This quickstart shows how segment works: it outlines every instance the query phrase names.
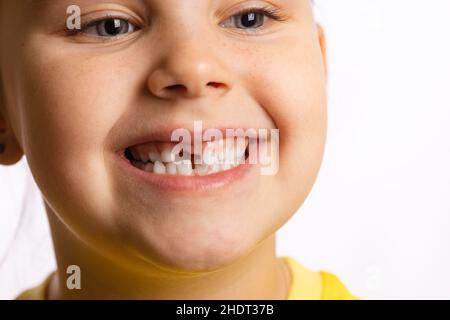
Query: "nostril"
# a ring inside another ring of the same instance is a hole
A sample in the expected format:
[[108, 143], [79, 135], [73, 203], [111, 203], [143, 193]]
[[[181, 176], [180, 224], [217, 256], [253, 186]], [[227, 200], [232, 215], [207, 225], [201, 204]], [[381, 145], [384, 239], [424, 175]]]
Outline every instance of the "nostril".
[[172, 85], [167, 87], [167, 89], [175, 91], [184, 91], [186, 90], [185, 86], [177, 84], [178, 85]]
[[223, 85], [217, 82], [209, 82], [208, 85], [214, 87], [214, 88], [218, 88]]
[[[182, 94], [184, 95], [189, 93], [190, 95], [194, 96], [201, 95], [205, 93], [204, 88], [200, 87], [195, 87], [194, 85], [191, 89], [186, 86], [181, 84], [173, 84], [175, 85], [166, 86], [164, 90], [168, 92], [168, 93], [177, 94]], [[222, 83], [218, 82], [208, 82], [206, 86], [217, 89], [226, 86]]]

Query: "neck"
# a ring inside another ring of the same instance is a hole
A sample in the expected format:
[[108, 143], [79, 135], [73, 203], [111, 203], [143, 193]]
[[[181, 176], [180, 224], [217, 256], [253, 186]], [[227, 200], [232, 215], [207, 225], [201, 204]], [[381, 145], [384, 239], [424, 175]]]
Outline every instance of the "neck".
[[[154, 264], [149, 263], [144, 267], [145, 273], [141, 269], [133, 268], [133, 262], [117, 262], [101, 253], [101, 251], [87, 245], [72, 233], [59, 219], [47, 205], [46, 207], [52, 233], [58, 269], [51, 279], [47, 294], [49, 299], [147, 299], [151, 300], [188, 299], [249, 299], [274, 300], [287, 299], [290, 287], [290, 281], [289, 270], [282, 260], [276, 257], [275, 240], [274, 234], [262, 241], [247, 255], [239, 258], [231, 264], [211, 272], [179, 273], [167, 271], [163, 275], [160, 268], [156, 269]], [[81, 289], [69, 290], [66, 285], [69, 274], [66, 273], [67, 267], [75, 264], [81, 268]]]

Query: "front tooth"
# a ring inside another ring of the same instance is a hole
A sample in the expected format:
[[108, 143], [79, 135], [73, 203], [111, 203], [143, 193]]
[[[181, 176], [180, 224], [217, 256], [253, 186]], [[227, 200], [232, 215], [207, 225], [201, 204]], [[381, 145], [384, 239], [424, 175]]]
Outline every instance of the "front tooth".
[[149, 159], [154, 163], [158, 161], [160, 162], [162, 161], [161, 156], [158, 151], [151, 150], [148, 154]]
[[153, 172], [159, 174], [164, 174], [166, 172], [166, 168], [164, 164], [162, 162], [158, 161], [157, 160], [154, 164], [153, 168]]
[[177, 172], [177, 165], [173, 163], [167, 163], [166, 166], [166, 172], [169, 174], [176, 174]]
[[235, 167], [244, 163], [245, 163], [245, 154], [237, 158], [235, 163], [234, 166]]
[[235, 162], [236, 157], [235, 156], [235, 149], [233, 148], [231, 148], [226, 150], [224, 159], [224, 163], [230, 164]]
[[176, 155], [172, 152], [172, 148], [167, 148], [162, 151], [161, 156], [162, 161], [167, 163], [172, 162], [174, 162], [176, 159]]
[[192, 162], [189, 160], [183, 160], [182, 163], [181, 163], [177, 165], [177, 170], [178, 174], [183, 175], [187, 175], [185, 176], [191, 175], [193, 171], [192, 166]]
[[213, 164], [215, 165], [211, 165], [210, 164], [208, 173], [215, 173], [220, 171], [220, 164]]
[[245, 152], [247, 147], [245, 141], [240, 141], [242, 142], [238, 142], [236, 146], [236, 156], [238, 159], [243, 156], [245, 156]]
[[228, 139], [224, 139], [217, 141], [213, 142], [213, 153], [220, 163], [226, 162], [230, 162], [233, 157], [234, 159], [235, 148], [235, 144], [234, 139], [230, 138], [226, 138]]
[[224, 171], [227, 170], [229, 170], [231, 168], [231, 164], [230, 162], [226, 162], [222, 164], [221, 163], [220, 169]]
[[207, 147], [206, 147], [203, 153], [203, 163], [208, 165], [212, 165], [217, 164], [219, 159], [218, 158], [214, 152], [214, 150], [209, 146]]
[[144, 170], [147, 172], [153, 172], [153, 165], [154, 167], [153, 163], [149, 162], [145, 165]]
[[165, 150], [161, 155], [161, 157], [162, 161], [167, 163], [176, 161], [175, 160], [175, 154], [174, 154], [169, 150]]
[[200, 176], [203, 176], [208, 174], [209, 166], [204, 164], [199, 164], [195, 166], [195, 173]]

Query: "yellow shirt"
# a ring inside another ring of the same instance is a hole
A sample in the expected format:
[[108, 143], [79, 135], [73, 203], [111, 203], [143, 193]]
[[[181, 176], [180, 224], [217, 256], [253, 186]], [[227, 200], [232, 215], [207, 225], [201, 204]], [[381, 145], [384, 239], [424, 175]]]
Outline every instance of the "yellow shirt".
[[[282, 256], [282, 258], [286, 264], [291, 274], [291, 285], [288, 296], [288, 300], [355, 300], [359, 298], [351, 294], [343, 284], [334, 274], [323, 271], [313, 271], [303, 266], [290, 256]], [[15, 299], [19, 300], [46, 300], [46, 291], [52, 275], [52, 274], [47, 277], [45, 281], [38, 286], [27, 290], [21, 294]]]

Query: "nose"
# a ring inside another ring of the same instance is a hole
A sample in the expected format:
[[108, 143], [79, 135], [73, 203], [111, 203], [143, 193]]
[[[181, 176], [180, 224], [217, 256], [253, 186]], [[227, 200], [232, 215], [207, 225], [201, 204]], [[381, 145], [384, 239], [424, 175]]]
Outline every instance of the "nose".
[[162, 99], [195, 98], [202, 97], [208, 95], [222, 95], [231, 89], [232, 85], [230, 77], [226, 69], [219, 60], [209, 49], [205, 41], [192, 39], [184, 41], [178, 37], [178, 45], [172, 46], [164, 51], [157, 68], [152, 71], [148, 78], [148, 90], [155, 96]]

